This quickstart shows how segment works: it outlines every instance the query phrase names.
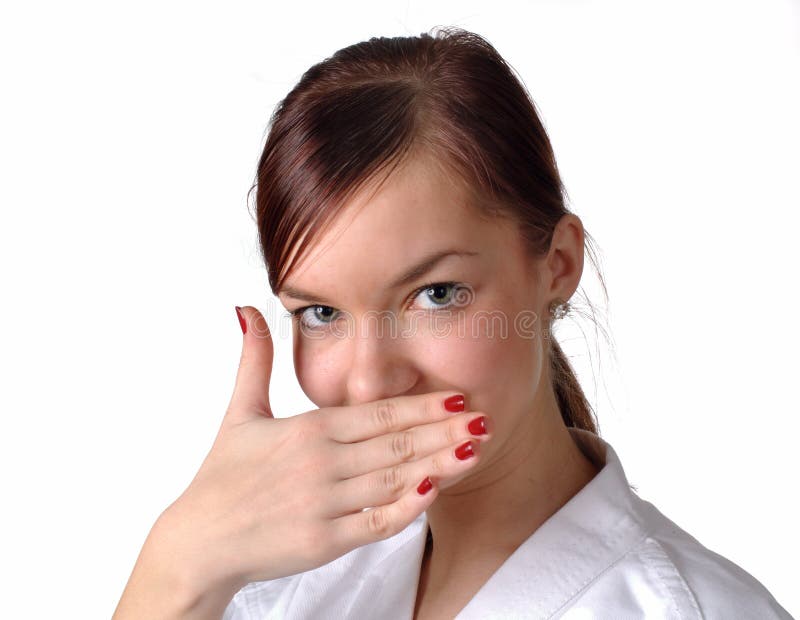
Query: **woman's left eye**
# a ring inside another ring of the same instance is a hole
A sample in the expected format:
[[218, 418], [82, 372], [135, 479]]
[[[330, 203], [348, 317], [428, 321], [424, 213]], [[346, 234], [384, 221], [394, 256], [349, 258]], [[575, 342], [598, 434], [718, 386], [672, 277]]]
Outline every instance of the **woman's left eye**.
[[431, 283], [417, 289], [412, 295], [412, 299], [420, 298], [433, 304], [424, 309], [439, 309], [448, 307], [452, 305], [454, 296], [459, 287], [457, 282], [442, 282], [440, 283]]

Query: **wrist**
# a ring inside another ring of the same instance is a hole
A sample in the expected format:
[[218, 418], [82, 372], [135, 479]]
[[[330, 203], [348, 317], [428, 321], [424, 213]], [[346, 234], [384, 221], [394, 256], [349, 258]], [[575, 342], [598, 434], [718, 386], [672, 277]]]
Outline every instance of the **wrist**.
[[122, 620], [145, 618], [156, 620], [219, 620], [236, 592], [246, 584], [237, 578], [213, 574], [205, 568], [207, 560], [199, 546], [182, 541], [182, 534], [171, 514], [167, 515], [165, 511], [154, 524], [142, 548], [113, 619]]
[[208, 541], [201, 531], [187, 531], [186, 525], [188, 521], [175, 507], [171, 506], [158, 517], [143, 547], [143, 554], [147, 553], [151, 560], [162, 567], [165, 581], [179, 594], [185, 605], [196, 605], [209, 598], [227, 598], [228, 602], [237, 591], [246, 584], [247, 580], [237, 575], [222, 572], [227, 563], [214, 552], [215, 546], [212, 541]]

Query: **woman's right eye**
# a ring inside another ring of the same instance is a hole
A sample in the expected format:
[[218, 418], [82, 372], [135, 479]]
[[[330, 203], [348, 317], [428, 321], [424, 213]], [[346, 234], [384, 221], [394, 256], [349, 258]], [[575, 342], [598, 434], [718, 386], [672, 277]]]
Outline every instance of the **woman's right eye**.
[[322, 305], [315, 305], [311, 306], [307, 306], [296, 309], [289, 313], [300, 322], [303, 327], [310, 329], [320, 329], [331, 323], [336, 314], [335, 309]]

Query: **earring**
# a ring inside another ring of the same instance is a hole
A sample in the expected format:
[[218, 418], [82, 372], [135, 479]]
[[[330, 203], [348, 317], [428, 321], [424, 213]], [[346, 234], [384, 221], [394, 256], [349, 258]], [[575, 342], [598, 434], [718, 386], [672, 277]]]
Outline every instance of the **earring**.
[[561, 299], [556, 299], [551, 302], [549, 309], [551, 315], [555, 321], [562, 318], [570, 311], [570, 306], [569, 302], [560, 300]]

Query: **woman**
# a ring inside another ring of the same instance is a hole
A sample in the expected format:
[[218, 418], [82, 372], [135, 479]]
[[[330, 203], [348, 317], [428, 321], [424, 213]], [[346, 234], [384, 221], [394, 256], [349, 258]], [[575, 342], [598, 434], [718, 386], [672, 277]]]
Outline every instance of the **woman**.
[[310, 69], [274, 112], [255, 185], [259, 235], [271, 288], [293, 316], [295, 369], [302, 388], [320, 409], [275, 419], [268, 400], [272, 355], [271, 332], [254, 307], [236, 308], [245, 338], [234, 393], [211, 451], [187, 490], [160, 516], [147, 539], [116, 612], [115, 618], [553, 618], [785, 618], [789, 615], [751, 574], [706, 548], [631, 490], [613, 447], [599, 437], [592, 410], [551, 330], [580, 284], [588, 236], [579, 218], [568, 211], [550, 142], [526, 91], [491, 45], [477, 35], [454, 29], [428, 36], [373, 40], [348, 47]]

